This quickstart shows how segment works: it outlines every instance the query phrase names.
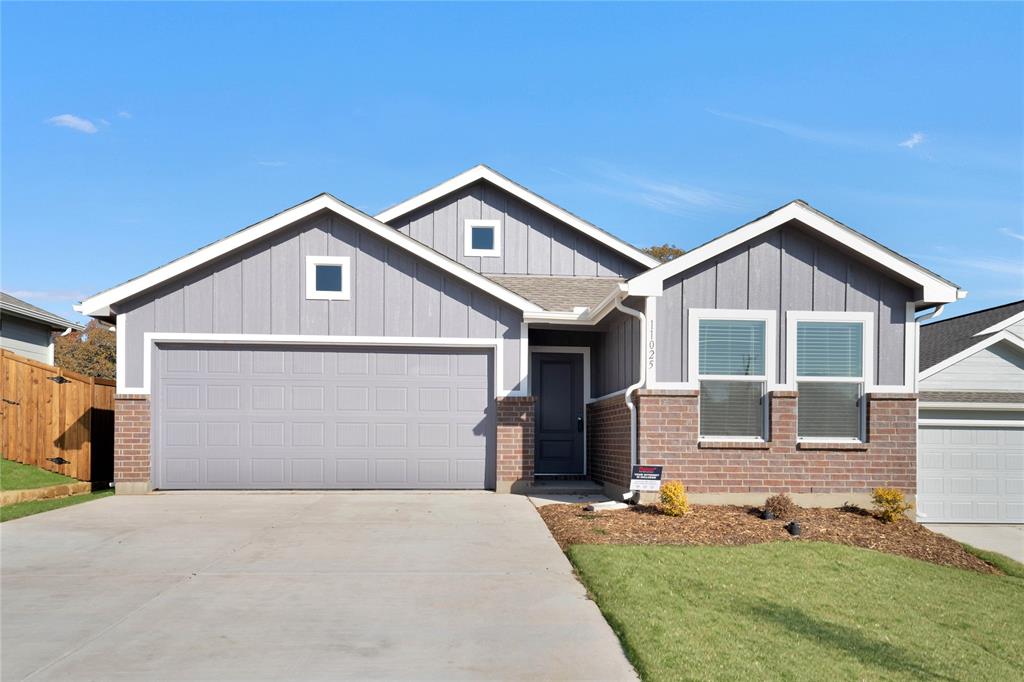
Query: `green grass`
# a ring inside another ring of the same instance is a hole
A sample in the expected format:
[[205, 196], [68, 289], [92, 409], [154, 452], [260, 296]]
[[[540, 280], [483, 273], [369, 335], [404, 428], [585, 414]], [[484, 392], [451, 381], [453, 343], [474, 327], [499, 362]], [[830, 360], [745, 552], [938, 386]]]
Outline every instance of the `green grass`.
[[1024, 579], [1024, 565], [1002, 554], [993, 551], [981, 549], [972, 546], [965, 543], [961, 543], [964, 549], [971, 554], [992, 565], [999, 569], [1008, 575], [1020, 579]]
[[15, 490], [32, 489], [77, 482], [77, 480], [63, 475], [44, 470], [34, 466], [27, 465], [4, 459], [0, 459], [0, 490]]
[[114, 490], [104, 490], [102, 491], [60, 498], [55, 498], [18, 503], [4, 506], [0, 506], [0, 523], [56, 509], [75, 505], [112, 495]]
[[919, 679], [1017, 680], [1024, 665], [1024, 580], [1015, 577], [985, 575], [842, 545], [801, 542], [730, 547], [628, 546], [573, 546], [567, 551], [580, 576], [622, 642], [629, 657], [644, 680], [718, 679], [722, 680], [763, 679], [812, 680]]

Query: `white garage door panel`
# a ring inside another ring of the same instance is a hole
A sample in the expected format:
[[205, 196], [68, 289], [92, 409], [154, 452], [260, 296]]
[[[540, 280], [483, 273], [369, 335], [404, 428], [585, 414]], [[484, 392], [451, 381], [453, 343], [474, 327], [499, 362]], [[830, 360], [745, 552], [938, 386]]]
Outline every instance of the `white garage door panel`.
[[480, 350], [293, 347], [198, 346], [162, 345], [154, 356], [153, 428], [155, 485], [163, 489], [330, 488], [481, 488], [493, 486], [494, 415], [491, 356]]
[[991, 428], [966, 425], [962, 427], [936, 426], [920, 426], [917, 510], [921, 519], [931, 522], [1024, 523], [1024, 428]]

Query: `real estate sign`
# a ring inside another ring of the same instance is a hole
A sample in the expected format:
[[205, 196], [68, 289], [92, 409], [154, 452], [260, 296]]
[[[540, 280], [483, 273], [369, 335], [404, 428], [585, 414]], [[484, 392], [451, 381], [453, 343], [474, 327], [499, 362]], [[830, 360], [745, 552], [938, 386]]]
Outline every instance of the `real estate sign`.
[[662, 477], [662, 466], [633, 466], [630, 485], [630, 490], [644, 492], [656, 492], [660, 490]]

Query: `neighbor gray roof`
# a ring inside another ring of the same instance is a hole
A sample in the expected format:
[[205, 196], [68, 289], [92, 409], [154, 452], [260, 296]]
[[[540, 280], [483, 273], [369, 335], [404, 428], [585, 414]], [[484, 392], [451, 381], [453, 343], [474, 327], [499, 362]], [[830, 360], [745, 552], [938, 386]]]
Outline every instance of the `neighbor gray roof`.
[[931, 402], [982, 403], [1019, 403], [1024, 404], [1024, 392], [986, 391], [920, 391], [919, 400], [924, 403]]
[[603, 277], [573, 277], [513, 275], [486, 275], [489, 279], [548, 311], [571, 311], [576, 307], [592, 307], [602, 302], [623, 280], [619, 278]]
[[923, 325], [920, 331], [920, 354], [919, 369], [923, 371], [990, 337], [992, 335], [974, 336], [982, 331], [1019, 313], [1024, 310], [1024, 300]]
[[32, 305], [8, 294], [0, 292], [0, 307], [3, 311], [48, 325], [53, 329], [62, 331], [70, 327], [79, 331], [85, 328], [82, 325], [68, 320], [50, 312]]

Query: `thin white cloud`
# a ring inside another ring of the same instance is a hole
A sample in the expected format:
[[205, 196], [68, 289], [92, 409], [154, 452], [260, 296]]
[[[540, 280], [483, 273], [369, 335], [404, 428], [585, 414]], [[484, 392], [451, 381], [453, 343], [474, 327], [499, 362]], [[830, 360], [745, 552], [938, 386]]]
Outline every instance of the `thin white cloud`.
[[913, 257], [922, 261], [930, 261], [948, 266], [957, 266], [971, 270], [983, 271], [991, 274], [1010, 275], [1021, 278], [1022, 270], [1020, 259], [1015, 259], [984, 256], [965, 256], [951, 257], [931, 255]]
[[591, 164], [595, 179], [580, 179], [556, 169], [550, 170], [594, 191], [672, 215], [683, 216], [706, 210], [736, 210], [742, 208], [742, 203], [723, 193], [670, 179], [657, 179], [620, 170], [607, 163], [599, 162]]
[[122, 110], [117, 113], [118, 118], [128, 119], [132, 118], [132, 114], [131, 113], [127, 111]]
[[32, 299], [38, 301], [82, 301], [90, 295], [86, 292], [71, 290], [14, 290], [7, 293], [12, 296], [22, 299]]
[[287, 161], [273, 160], [258, 160], [256, 163], [261, 166], [268, 167], [281, 167], [287, 165]]
[[773, 130], [791, 137], [810, 141], [849, 146], [864, 146], [872, 143], [866, 136], [854, 133], [840, 132], [810, 127], [790, 122], [746, 116], [708, 108], [707, 112], [717, 117], [737, 122]]
[[1024, 241], [1024, 233], [1020, 233], [1004, 227], [999, 229], [999, 232], [1004, 235], [1018, 240]]
[[90, 134], [95, 134], [98, 130], [95, 124], [87, 119], [70, 114], [62, 114], [47, 119], [47, 122], [58, 127], [65, 127], [85, 133]]
[[915, 132], [907, 139], [899, 143], [898, 146], [910, 149], [914, 148], [922, 143], [926, 140], [926, 134], [919, 132]]

